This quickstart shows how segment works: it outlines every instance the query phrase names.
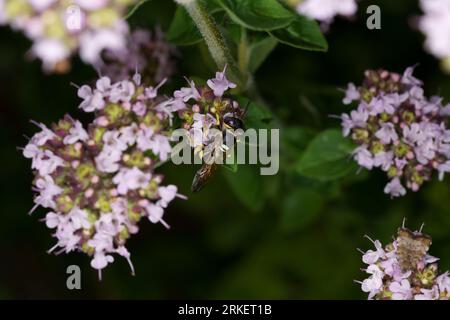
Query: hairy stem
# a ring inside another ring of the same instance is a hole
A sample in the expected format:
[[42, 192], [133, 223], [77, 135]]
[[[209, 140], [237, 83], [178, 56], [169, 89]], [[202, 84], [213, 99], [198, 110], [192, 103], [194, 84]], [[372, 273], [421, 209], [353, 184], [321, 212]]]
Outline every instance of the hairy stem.
[[227, 46], [224, 38], [213, 18], [209, 14], [201, 2], [197, 0], [174, 0], [179, 4], [183, 5], [193, 20], [203, 37], [211, 55], [219, 68], [219, 69], [223, 69], [226, 65], [229, 78], [240, 86], [243, 86], [243, 80], [235, 61], [230, 52]]

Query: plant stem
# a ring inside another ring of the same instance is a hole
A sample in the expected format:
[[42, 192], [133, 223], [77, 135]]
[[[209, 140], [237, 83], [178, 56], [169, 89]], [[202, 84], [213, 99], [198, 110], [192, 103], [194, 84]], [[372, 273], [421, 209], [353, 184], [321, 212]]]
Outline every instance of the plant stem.
[[243, 79], [234, 59], [231, 54], [227, 46], [224, 38], [212, 16], [210, 16], [206, 9], [200, 1], [196, 0], [174, 0], [179, 4], [183, 5], [191, 17], [203, 37], [211, 55], [220, 70], [227, 66], [227, 71], [229, 78], [240, 86], [243, 86]]

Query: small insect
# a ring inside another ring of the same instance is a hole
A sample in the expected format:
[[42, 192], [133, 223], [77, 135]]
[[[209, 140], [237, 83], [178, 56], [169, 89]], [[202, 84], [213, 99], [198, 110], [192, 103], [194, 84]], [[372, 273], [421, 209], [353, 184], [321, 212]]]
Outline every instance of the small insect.
[[[235, 110], [232, 112], [226, 113], [222, 118], [220, 127], [222, 131], [223, 135], [223, 141], [226, 142], [229, 136], [227, 133], [231, 130], [236, 130], [240, 129], [245, 130], [245, 125], [243, 120], [248, 110], [249, 102], [244, 111], [240, 110]], [[207, 183], [213, 176], [217, 170], [218, 166], [216, 163], [212, 162], [211, 164], [205, 162], [200, 169], [196, 173], [193, 180], [191, 187], [191, 192], [199, 192]]]
[[403, 271], [412, 270], [417, 270], [420, 263], [422, 262], [430, 247], [432, 242], [432, 238], [425, 234], [421, 233], [421, 227], [420, 231], [412, 231], [404, 227], [404, 225], [398, 229], [397, 238], [397, 255], [399, 264]]

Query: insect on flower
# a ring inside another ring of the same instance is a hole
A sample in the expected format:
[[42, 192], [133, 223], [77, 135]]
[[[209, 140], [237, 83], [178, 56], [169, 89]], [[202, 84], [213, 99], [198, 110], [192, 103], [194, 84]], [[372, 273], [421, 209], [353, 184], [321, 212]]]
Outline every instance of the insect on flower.
[[[245, 125], [242, 119], [245, 114], [241, 116], [235, 112], [224, 116], [221, 127], [223, 135], [223, 139], [228, 146], [228, 141], [231, 134], [233, 141], [236, 137], [234, 131], [241, 129], [241, 130], [245, 130]], [[192, 192], [197, 192], [201, 190], [215, 173], [217, 169], [217, 165], [215, 162], [203, 164], [201, 168], [197, 171], [194, 177], [191, 187]]]
[[355, 281], [361, 285], [362, 291], [368, 293], [368, 299], [385, 300], [448, 300], [450, 296], [450, 278], [447, 271], [439, 275], [437, 262], [439, 259], [428, 254], [432, 242], [432, 238], [422, 232], [423, 224], [419, 231], [412, 231], [405, 227], [403, 221], [403, 225], [398, 230], [397, 235], [394, 241], [383, 247], [380, 241], [376, 240], [375, 241], [366, 236], [375, 246], [375, 250], [359, 251], [363, 254], [362, 261], [369, 266], [364, 271], [371, 276], [361, 282]]
[[223, 96], [226, 91], [230, 89], [236, 88], [236, 84], [229, 82], [225, 75], [226, 66], [223, 71], [216, 73], [216, 77], [207, 81], [207, 86], [201, 87], [197, 87], [193, 81], [188, 81], [190, 86], [186, 88], [182, 88], [174, 93], [174, 96], [177, 101], [185, 106], [179, 113], [180, 117], [184, 122], [183, 127], [189, 131], [189, 139], [194, 150], [194, 154], [198, 155], [203, 161], [203, 165], [195, 174], [191, 187], [192, 192], [197, 192], [201, 190], [215, 173], [217, 169], [218, 159], [227, 155], [233, 145], [236, 138], [236, 131], [245, 129], [244, 119], [247, 108], [242, 109], [237, 101], [227, 98]]

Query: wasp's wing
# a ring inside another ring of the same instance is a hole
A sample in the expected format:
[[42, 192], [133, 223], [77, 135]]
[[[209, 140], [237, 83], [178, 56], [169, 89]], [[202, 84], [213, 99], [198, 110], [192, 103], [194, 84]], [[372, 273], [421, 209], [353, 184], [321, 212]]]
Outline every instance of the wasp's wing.
[[203, 164], [201, 168], [197, 171], [195, 175], [191, 186], [191, 190], [192, 192], [196, 192], [200, 191], [214, 174], [217, 169], [217, 165], [213, 163], [214, 164]]

